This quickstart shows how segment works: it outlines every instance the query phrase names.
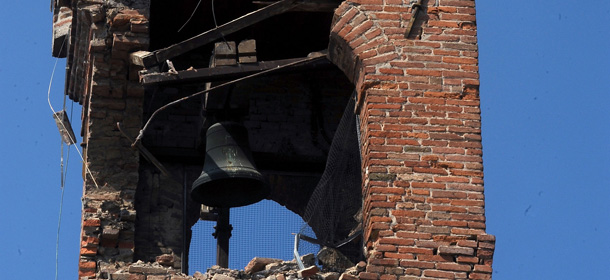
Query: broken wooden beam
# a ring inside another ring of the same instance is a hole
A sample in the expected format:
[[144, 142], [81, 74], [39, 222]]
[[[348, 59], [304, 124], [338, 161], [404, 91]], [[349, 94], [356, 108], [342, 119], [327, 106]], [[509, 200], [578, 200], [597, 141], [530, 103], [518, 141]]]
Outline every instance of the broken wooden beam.
[[247, 14], [234, 20], [181, 42], [162, 49], [157, 50], [141, 57], [142, 65], [147, 68], [158, 64], [172, 58], [217, 40], [256, 23], [287, 11], [302, 3], [296, 0], [282, 0]]
[[[293, 59], [289, 59], [270, 61], [266, 61], [244, 64], [239, 64], [231, 66], [222, 66], [211, 68], [202, 68], [189, 70], [179, 71], [175, 74], [169, 73], [154, 73], [141, 75], [140, 80], [142, 85], [159, 85], [177, 83], [193, 83], [210, 82], [224, 80], [228, 80], [246, 76], [251, 74], [284, 66], [288, 64], [303, 60], [303, 58], [297, 58]], [[322, 67], [328, 67], [333, 64], [324, 56], [320, 56], [319, 59], [310, 60], [304, 63], [278, 70], [277, 73], [282, 73], [306, 70], [315, 69]]]
[[[290, 10], [292, 11], [309, 12], [333, 12], [341, 3], [341, 1], [325, 0], [321, 0], [317, 1], [304, 1], [299, 5]], [[267, 6], [276, 2], [270, 1], [253, 1], [252, 3], [256, 5]]]

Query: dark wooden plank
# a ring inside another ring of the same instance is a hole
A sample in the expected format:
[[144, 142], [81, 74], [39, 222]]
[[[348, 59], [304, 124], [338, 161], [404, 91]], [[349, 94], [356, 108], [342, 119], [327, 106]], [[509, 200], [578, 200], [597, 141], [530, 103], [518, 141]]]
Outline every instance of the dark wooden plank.
[[163, 49], [155, 51], [143, 57], [143, 63], [146, 68], [156, 65], [162, 62], [207, 44], [247, 27], [266, 19], [292, 9], [300, 3], [295, 0], [282, 0], [275, 3], [257, 10], [210, 30], [186, 40]]
[[[241, 64], [230, 66], [221, 66], [213, 68], [204, 68], [180, 71], [177, 74], [173, 73], [156, 73], [143, 75], [140, 80], [143, 85], [157, 85], [177, 83], [193, 83], [210, 82], [224, 80], [228, 80], [246, 76], [255, 73], [279, 67], [302, 60], [304, 58], [297, 58], [293, 59], [288, 59], [272, 61], [263, 61], [255, 63]], [[284, 73], [292, 71], [300, 71], [304, 70], [330, 66], [332, 64], [324, 56], [319, 59], [315, 59], [302, 64], [289, 67], [276, 71], [279, 73]]]
[[412, 6], [411, 18], [407, 24], [405, 35], [406, 38], [410, 38], [409, 37], [412, 31], [413, 25], [416, 19], [421, 8], [422, 2], [422, 0], [417, 0]]
[[[292, 11], [315, 12], [331, 12], [335, 10], [341, 3], [341, 1], [325, 0], [318, 1], [304, 1], [300, 4], [292, 9], [290, 10]], [[253, 4], [262, 5], [262, 6], [266, 5], [270, 5], [276, 2], [268, 1], [253, 1]]]

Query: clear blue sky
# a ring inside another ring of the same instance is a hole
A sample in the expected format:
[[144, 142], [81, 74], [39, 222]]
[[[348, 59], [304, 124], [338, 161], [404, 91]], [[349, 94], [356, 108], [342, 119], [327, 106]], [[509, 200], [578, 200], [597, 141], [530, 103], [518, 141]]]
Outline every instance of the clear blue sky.
[[[478, 16], [484, 156], [488, 232], [497, 236], [493, 279], [606, 279], [610, 274], [610, 202], [610, 124], [607, 112], [610, 107], [610, 1], [601, 0], [585, 1], [503, 1], [477, 0]], [[0, 11], [0, 76], [2, 145], [0, 215], [0, 279], [54, 279], [55, 250], [60, 194], [60, 139], [47, 104], [47, 88], [55, 59], [51, 57], [51, 14], [48, 9], [49, 1], [6, 1]], [[76, 152], [72, 147], [60, 240], [60, 279], [76, 279], [79, 243], [81, 180], [81, 166]], [[60, 108], [62, 103], [64, 60], [60, 60], [51, 92], [53, 107]], [[80, 106], [74, 109], [74, 127], [80, 127]]]

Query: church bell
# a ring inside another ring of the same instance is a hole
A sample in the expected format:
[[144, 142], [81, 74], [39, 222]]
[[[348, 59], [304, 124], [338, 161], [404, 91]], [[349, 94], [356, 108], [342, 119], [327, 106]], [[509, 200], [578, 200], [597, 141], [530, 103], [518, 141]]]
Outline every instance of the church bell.
[[255, 203], [267, 197], [270, 190], [261, 173], [257, 171], [252, 159], [252, 155], [249, 148], [247, 130], [243, 125], [235, 122], [222, 122], [211, 125], [206, 134], [206, 151], [203, 170], [199, 178], [194, 181], [191, 192], [191, 198], [195, 201], [211, 207], [238, 207]]

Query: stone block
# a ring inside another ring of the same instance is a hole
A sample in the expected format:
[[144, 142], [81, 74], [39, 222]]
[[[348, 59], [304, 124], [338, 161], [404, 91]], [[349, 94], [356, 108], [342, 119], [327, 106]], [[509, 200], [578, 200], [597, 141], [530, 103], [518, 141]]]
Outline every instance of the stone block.
[[237, 51], [235, 42], [221, 42], [215, 43], [213, 60], [212, 67], [234, 65], [237, 63]]
[[235, 280], [235, 278], [227, 275], [221, 274], [215, 274], [212, 278], [212, 280]]
[[256, 49], [256, 41], [254, 40], [244, 40], [239, 43], [238, 47], [238, 51], [239, 63], [253, 63], [257, 62]]
[[471, 256], [474, 255], [474, 249], [472, 248], [467, 247], [447, 246], [440, 246], [438, 249], [438, 253], [440, 254], [461, 255], [467, 255]]
[[135, 264], [131, 266], [128, 268], [129, 273], [136, 273], [149, 274], [156, 275], [169, 273], [167, 269], [162, 267], [156, 267], [149, 265], [141, 265]]
[[274, 263], [281, 262], [283, 261], [279, 259], [267, 258], [255, 257], [248, 263], [244, 269], [245, 273], [251, 274], [256, 272], [261, 271], [269, 264]]
[[325, 268], [329, 268], [339, 270], [344, 270], [350, 267], [353, 267], [354, 265], [347, 257], [337, 250], [332, 248], [327, 247], [323, 247], [318, 254], [319, 261], [323, 264]]

